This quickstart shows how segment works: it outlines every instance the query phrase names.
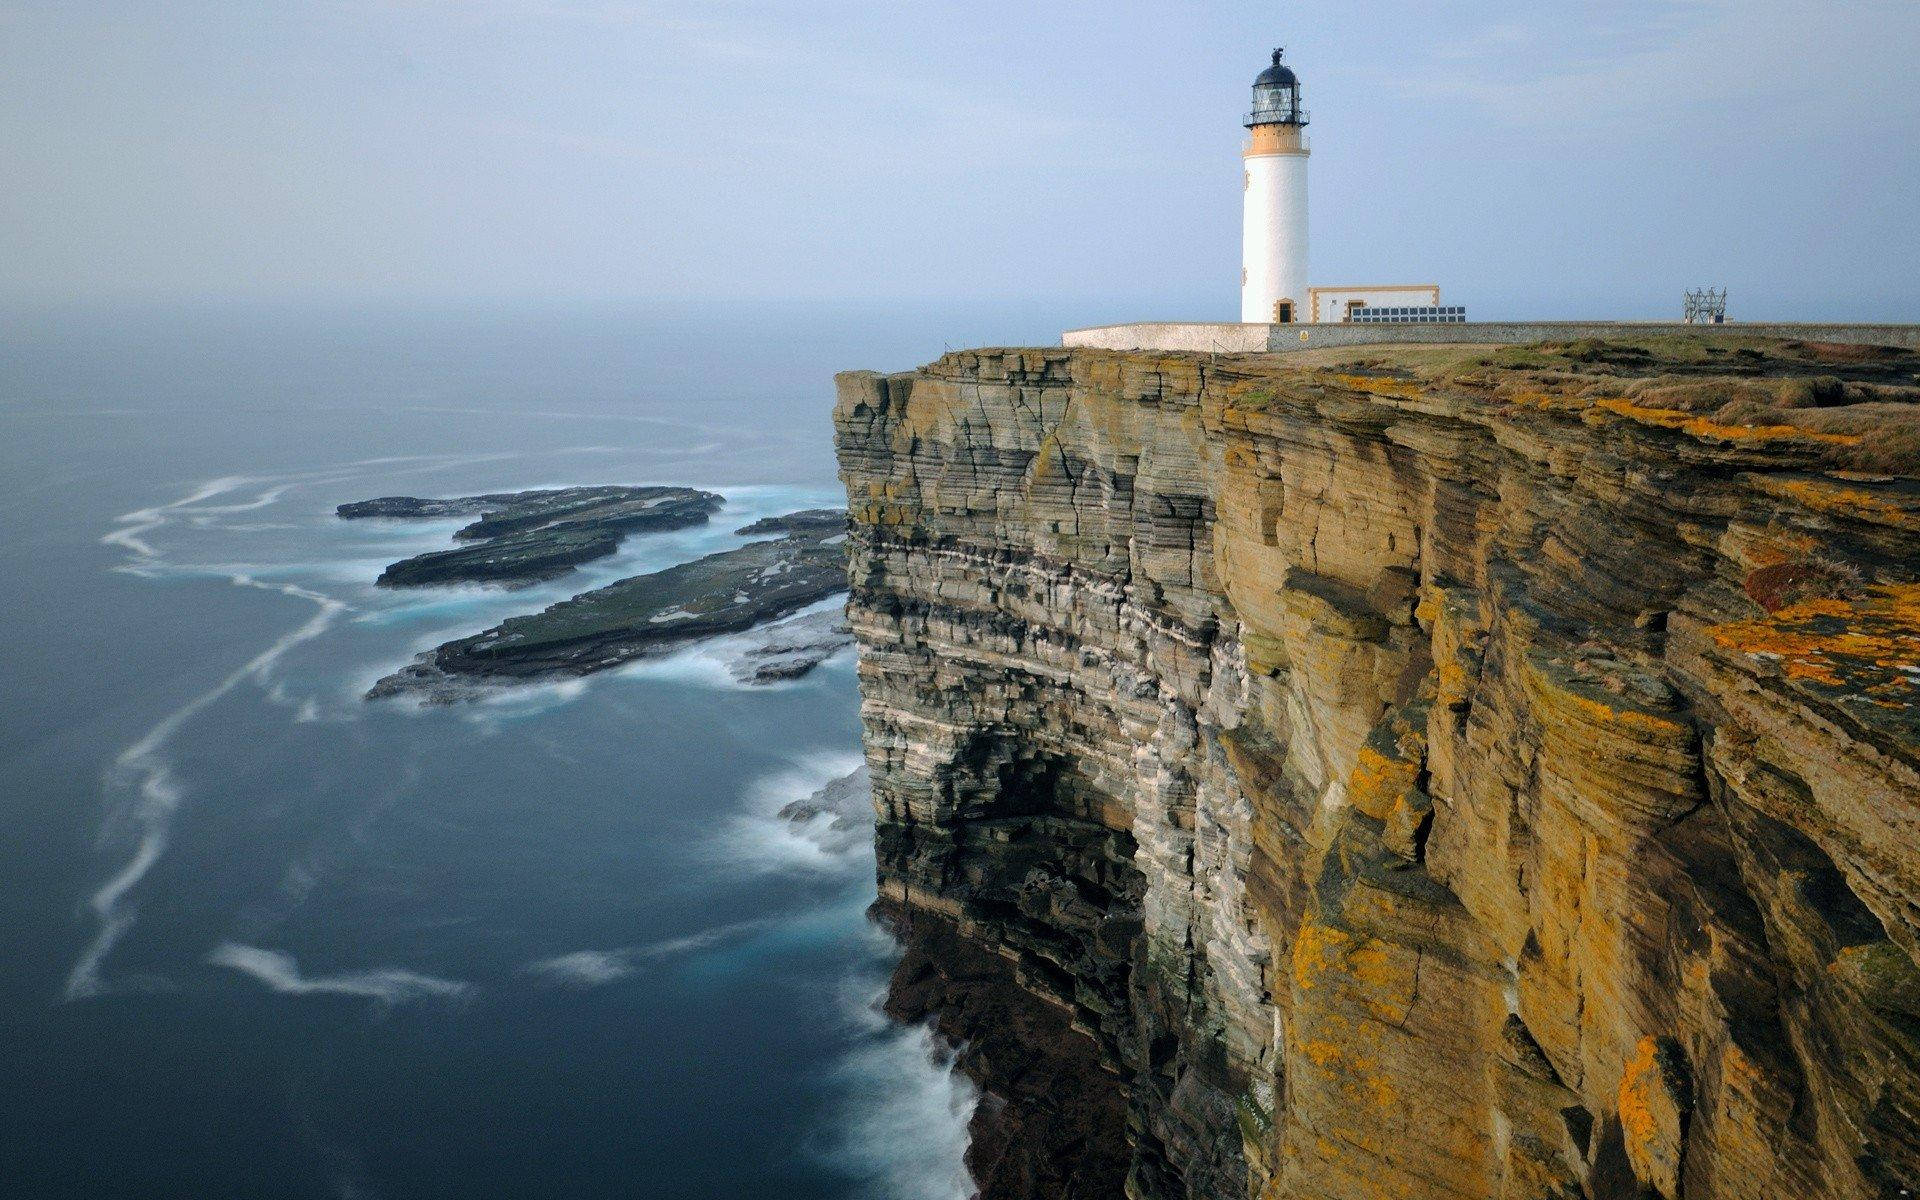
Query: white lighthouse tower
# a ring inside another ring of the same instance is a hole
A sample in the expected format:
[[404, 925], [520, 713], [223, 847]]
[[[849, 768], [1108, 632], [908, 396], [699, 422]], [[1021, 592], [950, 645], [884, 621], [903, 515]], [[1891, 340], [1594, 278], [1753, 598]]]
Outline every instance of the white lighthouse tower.
[[1308, 148], [1304, 132], [1309, 116], [1300, 103], [1300, 84], [1293, 71], [1282, 63], [1283, 50], [1274, 50], [1271, 66], [1258, 76], [1253, 86], [1253, 108], [1245, 123], [1252, 136], [1244, 155], [1245, 179], [1242, 302], [1242, 323], [1289, 323], [1316, 319], [1308, 314]]

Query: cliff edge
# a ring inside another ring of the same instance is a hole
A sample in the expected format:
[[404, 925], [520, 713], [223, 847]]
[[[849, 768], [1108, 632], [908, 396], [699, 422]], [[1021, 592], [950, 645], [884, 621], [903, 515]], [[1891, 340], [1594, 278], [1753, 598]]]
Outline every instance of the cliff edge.
[[983, 1088], [972, 1164], [984, 1196], [1355, 1198], [1898, 1198], [1920, 1190], [1920, 356], [1902, 351], [1720, 337], [1231, 356], [1052, 349], [956, 352], [915, 373], [841, 375], [835, 423], [852, 516], [850, 621], [859, 642], [866, 748], [880, 821], [881, 907], [908, 937], [892, 1007], [939, 1023]]

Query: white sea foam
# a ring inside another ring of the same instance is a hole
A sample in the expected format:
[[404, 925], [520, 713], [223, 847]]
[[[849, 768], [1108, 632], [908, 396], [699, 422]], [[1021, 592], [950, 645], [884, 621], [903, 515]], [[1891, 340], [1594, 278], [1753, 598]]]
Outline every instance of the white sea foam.
[[346, 972], [309, 978], [301, 975], [295, 957], [286, 953], [235, 943], [224, 943], [208, 954], [207, 962], [248, 974], [278, 993], [293, 995], [337, 995], [363, 997], [389, 1005], [418, 1000], [451, 1000], [468, 995], [472, 985], [394, 967]]
[[[569, 705], [587, 692], [593, 681], [586, 678], [561, 678], [548, 680], [512, 681], [478, 680], [461, 693], [464, 701], [456, 710], [461, 720], [486, 735], [496, 734], [514, 724]], [[428, 716], [446, 711], [444, 706], [425, 696], [397, 698], [397, 712]], [[365, 687], [373, 686], [371, 678]]]
[[[731, 691], [780, 691], [806, 686], [806, 679], [760, 683], [741, 679], [735, 670], [745, 653], [762, 643], [757, 635], [775, 623], [771, 622], [739, 634], [720, 635], [692, 642], [667, 653], [638, 659], [608, 673], [615, 678], [673, 682]], [[843, 610], [847, 600], [844, 592], [799, 609], [779, 619], [782, 623], [823, 612]], [[842, 657], [838, 654], [821, 661], [821, 667]]]
[[145, 540], [145, 535], [167, 524], [171, 513], [249, 483], [248, 477], [234, 476], [208, 481], [189, 493], [169, 503], [124, 514], [116, 519], [117, 528], [99, 538], [101, 544], [120, 546], [142, 559], [159, 558], [158, 552]]
[[610, 678], [648, 682], [667, 682], [723, 690], [745, 688], [729, 672], [729, 659], [720, 644], [721, 638], [689, 643], [668, 653], [637, 659], [608, 673]]
[[796, 821], [780, 815], [787, 805], [810, 799], [831, 784], [847, 778], [861, 767], [865, 758], [855, 751], [810, 754], [756, 781], [747, 791], [745, 809], [726, 824], [713, 854], [723, 865], [756, 873], [834, 874], [870, 869], [867, 835], [849, 836], [830, 828], [830, 818]]
[[928, 1026], [903, 1027], [890, 1022], [879, 1009], [881, 988], [868, 980], [862, 989], [850, 989], [844, 1005], [861, 1038], [835, 1074], [841, 1099], [836, 1127], [826, 1134], [826, 1157], [862, 1182], [862, 1195], [872, 1200], [971, 1200], [978, 1191], [965, 1165], [969, 1124], [978, 1101], [978, 1089], [954, 1067], [952, 1052], [939, 1041]]
[[546, 977], [556, 983], [583, 988], [604, 985], [632, 975], [637, 968], [630, 956], [624, 951], [581, 950], [530, 963], [523, 969], [526, 973]]
[[533, 715], [570, 703], [585, 693], [590, 682], [583, 678], [564, 678], [532, 682], [525, 685], [488, 691], [478, 700], [482, 710], [519, 716]]
[[770, 922], [761, 919], [728, 924], [644, 945], [605, 950], [581, 950], [531, 962], [521, 968], [524, 973], [543, 977], [553, 984], [583, 988], [604, 985], [632, 975], [650, 962], [693, 953], [724, 943], [765, 927]]
[[64, 989], [69, 1001], [101, 994], [105, 987], [100, 969], [107, 955], [132, 925], [138, 912], [129, 895], [166, 851], [173, 821], [186, 792], [165, 753], [169, 743], [182, 725], [245, 681], [265, 682], [274, 665], [294, 646], [321, 635], [347, 607], [342, 601], [293, 585], [267, 585], [241, 574], [231, 578], [235, 585], [274, 591], [310, 602], [317, 608], [310, 618], [204, 692], [159, 720], [144, 736], [121, 752], [107, 773], [103, 786], [111, 799], [102, 835], [106, 837], [131, 830], [135, 848], [125, 864], [91, 895], [87, 903], [99, 927], [70, 972]]
[[[223, 515], [257, 510], [274, 504], [294, 485], [289, 482], [265, 488], [253, 500], [231, 505], [208, 505], [193, 503], [190, 510], [196, 520]], [[241, 478], [240, 483], [249, 482]]]
[[720, 926], [688, 935], [662, 940], [641, 948], [638, 956], [645, 959], [657, 959], [696, 952], [763, 928], [770, 922], [763, 920], [753, 920]]
[[[315, 610], [308, 620], [275, 640], [255, 657], [161, 719], [116, 757], [102, 780], [107, 804], [101, 834], [102, 843], [127, 842], [131, 847], [123, 864], [87, 898], [85, 907], [95, 917], [96, 929], [69, 972], [63, 995], [70, 1001], [98, 995], [108, 988], [102, 973], [104, 961], [137, 919], [134, 891], [168, 849], [172, 824], [187, 792], [165, 751], [183, 725], [245, 681], [268, 685], [272, 670], [291, 649], [324, 633], [349, 607], [341, 600], [296, 584], [262, 581], [253, 567], [192, 568], [196, 573], [223, 574], [233, 585], [275, 592], [310, 603]], [[100, 542], [126, 550], [131, 558], [119, 568], [147, 576], [176, 570], [150, 540], [157, 531], [178, 520], [260, 510], [276, 503], [297, 484], [351, 479], [363, 465], [405, 460], [367, 460], [276, 477], [225, 476], [202, 483], [173, 501], [122, 515]], [[262, 489], [249, 500], [211, 506], [205, 502], [255, 485]]]

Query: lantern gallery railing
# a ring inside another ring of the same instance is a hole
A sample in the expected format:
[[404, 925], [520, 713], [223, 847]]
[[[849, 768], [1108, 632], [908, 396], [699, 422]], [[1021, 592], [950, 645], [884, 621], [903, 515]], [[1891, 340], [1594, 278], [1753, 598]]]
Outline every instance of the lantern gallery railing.
[[1309, 114], [1305, 108], [1276, 107], [1275, 108], [1257, 109], [1248, 114], [1243, 124], [1249, 126], [1264, 124], [1288, 124], [1305, 125], [1309, 123]]

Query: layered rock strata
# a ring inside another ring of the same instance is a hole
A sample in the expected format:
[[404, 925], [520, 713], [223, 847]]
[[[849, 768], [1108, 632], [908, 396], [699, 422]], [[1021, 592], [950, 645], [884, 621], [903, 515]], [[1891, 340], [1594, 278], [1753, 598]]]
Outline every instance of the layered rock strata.
[[[850, 576], [885, 911], [982, 953], [911, 954], [895, 991], [898, 1012], [934, 1014], [956, 1043], [1006, 1035], [993, 1003], [987, 961], [1060, 1016], [1045, 1039], [1096, 1129], [1115, 1106], [1129, 1197], [1161, 1198], [1897, 1197], [1920, 1191], [1920, 498], [1914, 482], [1916, 360], [1903, 352], [1722, 340], [1367, 352], [1367, 361], [1036, 350], [959, 352], [911, 375], [842, 375], [835, 421], [852, 516]], [[1039, 1119], [1001, 1067], [963, 1060], [985, 1089], [975, 1135], [995, 1145]], [[1029, 1169], [981, 1179], [988, 1198], [1059, 1194]], [[945, 963], [978, 987], [942, 984]]]

